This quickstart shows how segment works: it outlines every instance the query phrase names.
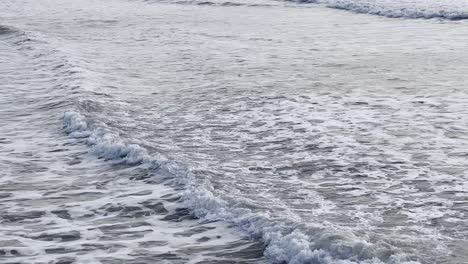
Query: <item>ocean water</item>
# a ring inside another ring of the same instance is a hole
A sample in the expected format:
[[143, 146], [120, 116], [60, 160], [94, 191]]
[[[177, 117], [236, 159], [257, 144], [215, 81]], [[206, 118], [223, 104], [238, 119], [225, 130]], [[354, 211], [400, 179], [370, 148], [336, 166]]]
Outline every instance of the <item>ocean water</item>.
[[177, 0], [4, 0], [0, 2], [0, 263], [193, 263], [396, 264], [468, 264], [468, 55], [468, 2], [423, 0], [328, 0], [306, 1], [243, 0], [223, 1]]

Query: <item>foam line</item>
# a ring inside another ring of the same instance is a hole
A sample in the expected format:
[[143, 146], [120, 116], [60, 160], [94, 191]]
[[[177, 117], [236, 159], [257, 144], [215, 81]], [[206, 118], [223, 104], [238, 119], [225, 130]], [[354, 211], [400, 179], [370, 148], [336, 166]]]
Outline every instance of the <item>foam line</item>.
[[188, 171], [162, 157], [151, 157], [146, 150], [138, 145], [125, 143], [118, 135], [110, 130], [97, 127], [93, 128], [79, 112], [69, 111], [64, 114], [64, 129], [71, 137], [84, 138], [94, 154], [99, 157], [111, 160], [115, 160], [130, 165], [145, 164], [160, 172], [169, 174], [185, 186], [182, 198], [184, 207], [188, 207], [202, 221], [226, 221], [235, 225], [252, 236], [262, 240], [265, 244], [265, 254], [273, 263], [284, 263], [299, 264], [306, 263], [329, 264], [351, 264], [355, 263], [374, 264], [415, 264], [419, 262], [407, 261], [404, 255], [393, 247], [385, 243], [373, 244], [362, 239], [349, 232], [342, 232], [330, 230], [301, 228], [295, 221], [288, 221], [286, 216], [282, 221], [274, 220], [266, 213], [256, 213], [246, 209], [232, 207], [226, 202], [213, 194], [213, 188], [209, 182], [197, 179]]
[[459, 20], [468, 19], [468, 3], [465, 1], [452, 0], [454, 1], [444, 0], [437, 1], [429, 0], [292, 0], [293, 2], [308, 3], [315, 3], [324, 5], [331, 8], [341, 9], [359, 13], [383, 16], [394, 18], [407, 18], [416, 19], [420, 18], [427, 19], [431, 19], [435, 18], [451, 20]]

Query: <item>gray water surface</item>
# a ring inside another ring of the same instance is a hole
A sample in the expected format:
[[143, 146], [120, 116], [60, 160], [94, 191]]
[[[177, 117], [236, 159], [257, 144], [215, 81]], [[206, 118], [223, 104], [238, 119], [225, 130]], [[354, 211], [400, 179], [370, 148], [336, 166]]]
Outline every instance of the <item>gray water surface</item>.
[[272, 1], [208, 2], [169, 2], [125, 0], [39, 1], [22, 0], [2, 2], [0, 26], [0, 169], [0, 262], [49, 263], [358, 263], [468, 263], [468, 136], [467, 49], [468, 31], [467, 21], [404, 19], [394, 19], [330, 9], [321, 6]]

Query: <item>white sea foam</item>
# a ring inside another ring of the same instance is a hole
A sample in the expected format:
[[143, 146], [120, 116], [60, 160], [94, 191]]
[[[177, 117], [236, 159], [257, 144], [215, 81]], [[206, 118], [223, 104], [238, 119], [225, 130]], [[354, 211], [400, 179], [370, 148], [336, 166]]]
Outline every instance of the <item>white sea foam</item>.
[[[106, 167], [98, 160], [81, 162], [77, 174], [94, 165], [115, 180], [137, 171], [125, 166], [125, 172], [115, 177], [113, 163], [146, 164], [154, 168], [155, 174], [169, 173], [185, 185], [184, 203], [203, 220], [226, 220], [265, 242], [265, 253], [273, 262], [310, 263], [400, 263], [405, 259], [396, 248], [423, 260], [437, 259], [439, 251], [433, 243], [449, 247], [455, 243], [461, 250], [447, 251], [447, 260], [464, 258], [464, 242], [451, 240], [463, 236], [463, 204], [446, 205], [439, 201], [462, 200], [466, 187], [466, 176], [459, 176], [465, 168], [463, 130], [466, 96], [460, 73], [464, 68], [463, 44], [466, 38], [461, 23], [445, 23], [383, 19], [318, 8], [265, 8], [261, 14], [254, 8], [244, 8], [241, 19], [219, 8], [166, 5], [143, 8], [135, 1], [138, 10], [130, 12], [128, 6], [109, 5], [106, 14], [92, 12], [87, 0], [77, 4], [81, 11], [60, 13], [59, 8], [49, 11], [32, 8], [39, 19], [26, 20], [23, 28], [45, 32], [55, 44], [91, 74], [80, 79], [70, 104], [78, 97], [92, 103], [78, 106], [89, 119], [76, 112], [65, 113], [65, 130], [80, 141], [85, 141], [96, 156], [109, 160]], [[116, 199], [97, 188], [96, 193], [77, 195], [79, 199], [102, 195], [101, 204], [81, 207], [83, 215], [108, 203], [125, 202], [132, 199]], [[192, 172], [150, 152], [156, 148], [172, 159], [201, 170]], [[36, 129], [55, 121], [56, 112], [62, 113], [63, 106], [51, 115], [38, 112], [43, 118]], [[55, 91], [64, 102], [63, 86], [76, 85], [61, 78]], [[27, 5], [15, 4], [17, 21], [36, 16], [19, 12]], [[42, 86], [44, 79], [40, 75], [35, 83], [26, 83], [24, 91]], [[175, 22], [193, 35], [174, 35]], [[20, 146], [25, 155], [33, 153], [30, 142], [24, 141]], [[79, 153], [55, 152], [54, 157], [77, 157], [83, 151]], [[232, 22], [232, 36], [225, 36], [226, 19]], [[199, 80], [194, 79], [194, 65], [204, 65], [197, 76], [204, 76]], [[161, 21], [171, 22], [153, 34], [154, 25]], [[2, 126], [12, 135], [18, 134], [17, 126]], [[76, 179], [63, 172], [55, 178], [70, 181]], [[39, 60], [48, 59], [51, 52], [35, 53]], [[108, 16], [109, 20], [87, 20], [94, 15]], [[38, 177], [35, 171], [33, 179], [51, 179], [50, 172]], [[439, 230], [449, 235], [447, 240], [437, 239]], [[317, 25], [317, 34], [310, 37], [310, 25]], [[204, 169], [216, 176], [204, 181]], [[458, 224], [445, 224], [441, 211], [453, 222]], [[228, 65], [229, 71], [216, 72], [220, 65]], [[30, 54], [29, 44], [21, 44], [22, 51]], [[144, 190], [158, 192], [157, 187], [143, 186]], [[394, 242], [407, 239], [415, 239], [403, 245]], [[68, 142], [51, 150], [63, 151]], [[46, 73], [41, 60], [39, 75]], [[322, 201], [337, 205], [331, 210]], [[41, 197], [43, 193], [35, 192], [30, 198]], [[114, 9], [122, 10], [127, 16], [118, 15]], [[244, 58], [234, 64], [229, 58]], [[56, 86], [48, 82], [43, 85], [51, 89]], [[53, 60], [55, 65], [63, 65], [62, 60]], [[149, 32], [146, 36], [128, 33]], [[18, 78], [20, 88], [26, 78]], [[187, 51], [189, 59], [179, 57]], [[104, 119], [110, 127], [97, 122]], [[30, 93], [19, 98], [31, 99]], [[12, 178], [23, 173], [10, 173]], [[345, 230], [356, 226], [353, 233]], [[55, 77], [59, 70], [50, 70]], [[388, 35], [374, 33], [391, 31]], [[123, 256], [130, 251], [119, 250]], [[93, 104], [106, 98], [101, 105]], [[333, 23], [321, 23], [328, 18]], [[270, 98], [265, 90], [273, 91]], [[17, 65], [30, 65], [29, 61]], [[147, 184], [135, 183], [139, 187]]]
[[339, 264], [362, 263], [389, 263], [393, 264], [402, 263], [408, 264], [417, 262], [405, 261], [404, 255], [394, 248], [387, 244], [382, 245], [374, 244], [356, 236], [350, 232], [345, 232], [320, 229], [301, 228], [298, 223], [288, 220], [287, 216], [280, 220], [271, 218], [267, 213], [254, 213], [250, 210], [232, 207], [225, 201], [215, 196], [212, 192], [213, 188], [209, 182], [194, 178], [190, 171], [185, 171], [174, 162], [169, 161], [160, 156], [156, 157], [150, 156], [146, 150], [138, 145], [126, 143], [119, 135], [108, 129], [90, 126], [83, 115], [74, 111], [69, 111], [64, 114], [64, 129], [71, 137], [86, 138], [86, 142], [91, 148], [93, 153], [101, 158], [118, 161], [130, 165], [145, 164], [170, 174], [186, 187], [182, 195], [184, 207], [188, 207], [203, 221], [226, 221], [234, 224], [247, 233], [262, 240], [266, 244], [265, 255], [275, 262], [284, 262], [296, 264], [307, 263]]
[[455, 20], [468, 19], [468, 2], [459, 0], [452, 1], [446, 0], [437, 1], [429, 0], [347, 0], [299, 0], [298, 2], [316, 3], [323, 4], [329, 7], [334, 8], [347, 10], [359, 13], [363, 13], [390, 17], [397, 18], [423, 18], [427, 19], [436, 18]]
[[[438, 1], [430, 0], [285, 0], [298, 3], [311, 3], [323, 5], [330, 8], [341, 9], [359, 13], [376, 15], [389, 17], [393, 18], [430, 19], [436, 18], [450, 20], [459, 20], [468, 19], [468, 2], [461, 0], [442, 0]], [[145, 2], [154, 3], [159, 3], [163, 2], [192, 5], [233, 6], [273, 6], [278, 3], [272, 1], [248, 1], [246, 2], [241, 0], [235, 1], [213, 1], [193, 0], [183, 1], [161, 0], [148, 0]]]
[[99, 157], [110, 160], [120, 159], [124, 162], [130, 165], [134, 165], [142, 163], [152, 163], [153, 161], [149, 157], [146, 151], [136, 144], [126, 144], [121, 140], [117, 134], [112, 133], [108, 130], [106, 131], [102, 129], [90, 129], [83, 116], [75, 112], [66, 112], [64, 115], [64, 129], [70, 136], [78, 138], [86, 138], [86, 143], [92, 147], [92, 152]]

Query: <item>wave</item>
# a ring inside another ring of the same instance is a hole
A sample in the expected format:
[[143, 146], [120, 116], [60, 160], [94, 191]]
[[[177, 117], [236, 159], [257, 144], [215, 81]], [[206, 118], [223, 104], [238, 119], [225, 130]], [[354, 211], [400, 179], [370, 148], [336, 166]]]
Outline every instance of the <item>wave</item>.
[[[342, 264], [365, 263], [392, 264], [413, 263], [396, 247], [384, 241], [370, 242], [355, 235], [351, 232], [345, 232], [320, 228], [307, 227], [300, 223], [289, 220], [286, 216], [282, 218], [274, 217], [266, 213], [255, 212], [245, 208], [237, 208], [215, 195], [214, 188], [208, 180], [197, 178], [185, 167], [160, 155], [150, 155], [146, 149], [137, 144], [129, 144], [112, 128], [88, 118], [80, 111], [66, 111], [63, 116], [64, 131], [71, 137], [81, 140], [89, 146], [92, 153], [99, 158], [130, 166], [144, 166], [152, 170], [155, 174], [173, 178], [176, 183], [184, 186], [182, 196], [182, 206], [189, 208], [202, 221], [225, 221], [233, 224], [252, 236], [262, 241], [265, 245], [264, 254], [274, 263], [293, 263]], [[60, 104], [61, 109], [74, 102], [73, 98], [68, 96], [63, 92], [70, 91], [80, 82], [81, 75], [75, 72], [80, 71], [56, 50], [41, 42], [41, 38], [13, 29], [19, 36], [12, 38], [19, 48], [28, 48], [32, 57], [42, 56], [47, 58], [47, 65], [53, 73], [62, 76], [58, 81], [65, 84], [70, 89], [63, 89], [63, 84], [60, 87], [60, 100], [70, 102], [66, 104]], [[40, 42], [46, 45], [36, 45]], [[80, 97], [85, 92], [81, 90]]]
[[[283, 0], [286, 2], [290, 2], [302, 4], [318, 4], [330, 8], [350, 11], [356, 13], [382, 16], [392, 18], [423, 19], [434, 19], [451, 20], [455, 21], [468, 19], [468, 2], [461, 0], [441, 0], [437, 1], [431, 0]], [[258, 3], [237, 1], [238, 2], [224, 1], [185, 0], [143, 0], [149, 3], [166, 3], [190, 5], [211, 6], [246, 6], [250, 7], [259, 6], [275, 6], [277, 3], [263, 1]]]
[[129, 144], [110, 128], [102, 124], [90, 123], [85, 116], [76, 111], [66, 111], [63, 117], [64, 130], [70, 136], [84, 141], [90, 148], [92, 153], [100, 158], [131, 166], [142, 166], [154, 170], [154, 174], [172, 178], [179, 184], [184, 186], [182, 196], [182, 206], [191, 210], [202, 221], [225, 221], [235, 225], [252, 236], [262, 241], [265, 245], [264, 255], [275, 263], [288, 263], [297, 264], [306, 263], [329, 264], [351, 264], [355, 263], [376, 264], [413, 264], [418, 262], [408, 260], [406, 256], [395, 247], [384, 241], [375, 242], [371, 243], [349, 232], [306, 227], [302, 224], [284, 218], [279, 220], [265, 213], [254, 212], [248, 209], [234, 207], [215, 195], [213, 186], [206, 180], [197, 178], [186, 168], [159, 155], [149, 155], [146, 149], [136, 144]]
[[359, 13], [383, 16], [392, 18], [431, 19], [461, 20], [468, 19], [468, 2], [460, 0], [441, 0], [437, 1], [429, 0], [292, 0], [293, 2], [304, 3], [310, 3], [321, 4], [330, 8], [340, 9]]
[[249, 7], [268, 7], [273, 6], [273, 4], [269, 4], [265, 2], [261, 2], [257, 3], [253, 2], [242, 2], [236, 1], [238, 2], [228, 1], [217, 1], [195, 0], [156, 0], [158, 1], [152, 0], [145, 0], [145, 2], [152, 3], [166, 3], [173, 4], [188, 5], [209, 6], [230, 7], [240, 7], [244, 6]]
[[6, 25], [0, 25], [0, 41], [3, 46], [14, 53], [18, 51], [20, 62], [25, 68], [43, 72], [40, 78], [27, 80], [33, 82], [39, 82], [35, 85], [29, 87], [31, 95], [37, 95], [36, 99], [31, 101], [29, 106], [34, 108], [45, 116], [53, 117], [57, 117], [61, 115], [65, 109], [75, 105], [75, 100], [78, 96], [76, 89], [81, 87], [81, 83], [84, 78], [81, 74], [82, 69], [78, 67], [72, 62], [70, 58], [54, 46], [50, 39], [37, 32], [27, 31], [17, 27]]

